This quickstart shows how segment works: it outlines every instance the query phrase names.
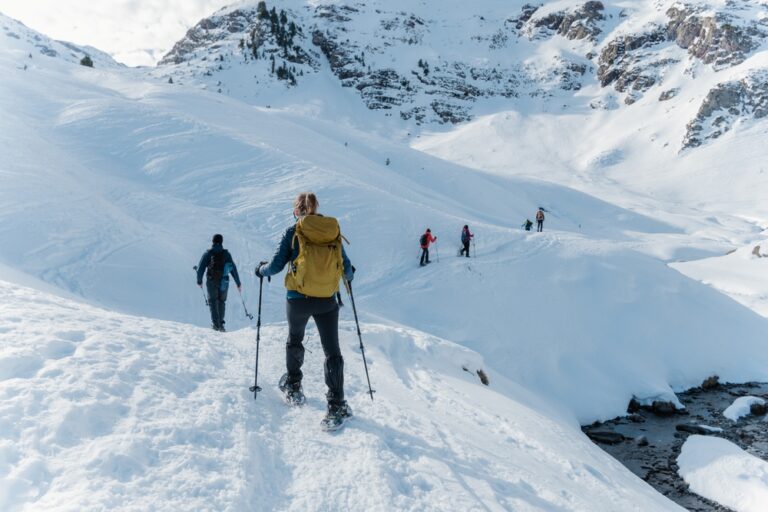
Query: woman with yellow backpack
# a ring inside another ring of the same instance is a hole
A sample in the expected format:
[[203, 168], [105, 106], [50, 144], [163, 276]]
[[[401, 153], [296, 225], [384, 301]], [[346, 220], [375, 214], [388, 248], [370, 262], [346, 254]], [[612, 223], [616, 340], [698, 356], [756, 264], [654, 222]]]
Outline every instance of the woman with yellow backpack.
[[324, 372], [327, 389], [328, 412], [322, 423], [327, 430], [337, 429], [352, 412], [344, 398], [343, 381], [344, 361], [340, 351], [338, 329], [339, 305], [336, 298], [341, 278], [352, 281], [354, 270], [342, 246], [342, 237], [338, 222], [335, 218], [322, 216], [317, 213], [319, 204], [314, 193], [300, 193], [294, 201], [294, 216], [297, 222], [285, 231], [275, 253], [270, 262], [260, 262], [256, 269], [256, 275], [260, 278], [272, 276], [282, 271], [285, 266], [289, 265], [285, 280], [287, 292], [287, 318], [289, 330], [286, 348], [286, 359], [287, 373], [281, 378], [279, 386], [289, 404], [300, 405], [305, 401], [301, 383], [303, 375], [301, 370], [305, 351], [303, 341], [306, 326], [311, 316], [315, 321], [325, 356]]

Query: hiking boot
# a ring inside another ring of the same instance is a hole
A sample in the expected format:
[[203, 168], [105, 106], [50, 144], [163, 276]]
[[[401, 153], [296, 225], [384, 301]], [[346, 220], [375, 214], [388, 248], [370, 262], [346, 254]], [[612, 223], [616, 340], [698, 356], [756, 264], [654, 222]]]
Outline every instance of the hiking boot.
[[348, 404], [345, 401], [341, 403], [329, 403], [327, 413], [325, 417], [321, 422], [322, 428], [327, 431], [339, 430], [347, 418], [352, 417], [352, 411]]
[[286, 403], [290, 405], [302, 405], [305, 401], [305, 396], [303, 393], [301, 382], [287, 383], [288, 375], [284, 373], [279, 382], [279, 389], [283, 392]]

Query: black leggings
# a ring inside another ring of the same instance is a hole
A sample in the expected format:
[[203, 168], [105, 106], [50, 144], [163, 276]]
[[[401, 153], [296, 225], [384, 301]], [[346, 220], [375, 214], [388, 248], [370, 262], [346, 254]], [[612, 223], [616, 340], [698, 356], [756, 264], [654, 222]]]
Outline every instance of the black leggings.
[[227, 287], [223, 291], [221, 288], [221, 282], [217, 282], [212, 279], [206, 281], [211, 319], [213, 326], [218, 329], [224, 327], [225, 320], [224, 322], [227, 294]]
[[428, 263], [430, 263], [429, 256], [429, 249], [427, 248], [422, 248], [422, 252], [420, 260], [420, 265], [424, 265]]
[[544, 221], [542, 220], [537, 220], [537, 232], [542, 232], [543, 230], [543, 225]]
[[326, 396], [329, 403], [340, 404], [344, 402], [343, 379], [343, 370], [344, 364], [339, 345], [338, 326], [339, 307], [334, 296], [330, 298], [310, 298], [288, 299], [286, 308], [289, 331], [286, 349], [286, 363], [288, 375], [287, 383], [292, 384], [301, 382], [303, 375], [301, 368], [303, 364], [305, 350], [303, 344], [306, 326], [310, 317], [314, 318], [325, 357], [324, 370], [326, 383], [328, 390]]

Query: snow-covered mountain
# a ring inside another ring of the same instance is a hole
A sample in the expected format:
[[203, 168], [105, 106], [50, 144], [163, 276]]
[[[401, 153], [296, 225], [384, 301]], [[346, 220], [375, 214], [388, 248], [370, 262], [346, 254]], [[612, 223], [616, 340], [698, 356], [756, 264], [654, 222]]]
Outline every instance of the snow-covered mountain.
[[548, 112], [564, 108], [625, 109], [638, 102], [663, 102], [668, 110], [693, 101], [695, 110], [682, 119], [677, 111], [676, 120], [685, 130], [684, 136], [671, 142], [676, 149], [695, 147], [721, 136], [740, 120], [763, 118], [767, 93], [762, 49], [768, 33], [766, 4], [758, 1], [689, 3], [674, 1], [612, 2], [565, 0], [535, 5], [522, 2], [482, 1], [468, 6], [464, 1], [420, 2], [403, 1], [313, 2], [294, 0], [276, 3], [245, 1], [223, 9], [198, 23], [161, 61], [158, 73], [177, 81], [192, 82], [261, 105], [270, 104], [276, 87], [285, 102], [287, 88], [314, 89], [317, 75], [332, 74], [339, 86], [352, 88], [368, 108], [417, 123], [459, 123], [498, 109], [532, 109]]
[[[184, 508], [307, 510], [674, 510], [678, 509], [591, 444], [578, 425], [623, 414], [630, 399], [676, 401], [674, 393], [717, 373], [723, 381], [768, 380], [768, 353], [759, 335], [768, 320], [710, 287], [684, 276], [686, 264], [671, 261], [718, 256], [735, 247], [748, 247], [761, 237], [763, 182], [749, 161], [765, 153], [756, 143], [765, 128], [743, 116], [730, 132], [680, 153], [688, 125], [713, 86], [758, 64], [760, 48], [742, 49], [741, 63], [682, 47], [671, 39], [643, 50], [625, 45], [623, 57], [669, 51], [681, 58], [655, 87], [681, 89], [663, 102], [648, 91], [599, 85], [595, 58], [620, 32], [636, 33], [653, 20], [705, 19], [710, 11], [673, 17], [667, 3], [612, 4], [557, 2], [535, 9], [514, 3], [484, 2], [472, 17], [455, 2], [326, 3], [294, 1], [276, 8], [277, 22], [253, 1], [229, 8], [198, 24], [158, 69], [148, 72], [114, 65], [94, 52], [94, 68], [80, 65], [81, 50], [69, 49], [1, 16], [0, 71], [0, 238], [0, 391], [9, 405], [1, 412], [0, 509]], [[305, 410], [285, 411], [272, 385], [281, 372], [285, 291], [277, 280], [265, 287], [262, 369], [265, 391], [255, 404], [247, 391], [253, 363], [253, 333], [231, 294], [226, 337], [187, 324], [207, 325], [206, 312], [191, 271], [214, 232], [222, 232], [242, 272], [248, 309], [255, 310], [253, 264], [270, 255], [280, 234], [292, 222], [291, 199], [304, 189], [318, 192], [322, 212], [339, 217], [356, 268], [355, 287], [376, 395], [374, 404], [365, 394], [350, 312], [343, 310], [343, 340], [354, 420], [337, 438], [316, 431], [321, 411], [321, 351], [312, 337], [306, 370], [310, 402]], [[418, 236], [427, 225], [439, 236], [434, 265], [417, 268]], [[476, 234], [475, 260], [456, 259], [460, 227], [467, 222]], [[534, 235], [518, 228], [541, 205], [548, 210], [544, 233]], [[756, 5], [718, 7], [759, 21]], [[431, 102], [446, 101], [456, 119], [444, 118]], [[412, 86], [394, 87], [388, 68]], [[696, 76], [676, 71], [701, 60]], [[481, 368], [491, 379], [485, 388], [475, 373]], [[500, 79], [482, 74], [495, 64]], [[458, 127], [440, 122], [474, 118]], [[509, 38], [492, 41], [503, 27]]]

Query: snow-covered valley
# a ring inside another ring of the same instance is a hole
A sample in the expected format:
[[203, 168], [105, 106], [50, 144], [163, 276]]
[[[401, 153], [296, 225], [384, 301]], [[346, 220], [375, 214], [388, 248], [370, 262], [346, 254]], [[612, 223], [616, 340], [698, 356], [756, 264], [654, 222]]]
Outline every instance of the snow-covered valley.
[[[0, 14], [0, 238], [0, 509], [9, 510], [678, 510], [676, 506], [591, 443], [579, 426], [625, 414], [630, 399], [678, 403], [675, 394], [717, 374], [723, 382], [768, 381], [766, 341], [768, 290], [763, 259], [749, 252], [765, 238], [764, 124], [754, 118], [738, 122], [724, 135], [680, 151], [686, 125], [719, 77], [702, 68], [702, 80], [671, 72], [683, 93], [665, 103], [644, 94], [618, 109], [579, 109], [580, 95], [615, 95], [586, 79], [579, 90], [562, 89], [547, 100], [490, 95], [458, 126], [391, 118], [376, 110], [339, 82], [339, 72], [322, 53], [295, 88], [273, 80], [251, 95], [246, 77], [254, 68], [227, 63], [221, 78], [203, 74], [205, 59], [147, 69], [120, 67], [106, 55], [89, 50], [94, 68], [78, 65], [86, 50], [49, 40]], [[301, 410], [286, 409], [275, 386], [284, 366], [285, 290], [279, 278], [265, 285], [260, 380], [264, 390], [255, 401], [247, 389], [253, 378], [254, 330], [234, 293], [228, 302], [227, 335], [213, 332], [191, 269], [218, 231], [240, 267], [247, 307], [255, 312], [258, 287], [252, 268], [271, 254], [280, 235], [293, 221], [290, 202], [305, 189], [317, 192], [322, 213], [338, 217], [356, 270], [355, 291], [376, 400], [370, 401], [350, 308], [342, 309], [341, 343], [346, 361], [347, 393], [355, 416], [344, 430], [332, 436], [317, 428], [323, 412], [322, 350], [311, 330], [304, 378], [309, 403]], [[418, 268], [418, 237], [427, 226], [439, 237], [430, 267]], [[575, 42], [549, 34], [520, 44], [546, 52]], [[463, 223], [476, 233], [473, 259], [456, 258]], [[542, 205], [547, 211], [544, 233], [525, 232], [519, 225]], [[738, 71], [759, 67], [763, 52], [751, 49]], [[212, 80], [228, 81], [241, 92], [218, 92]], [[574, 97], [568, 112], [552, 110], [565, 95]], [[428, 92], [421, 91], [409, 100], [414, 109]], [[491, 385], [482, 385], [476, 371], [485, 372]], [[432, 34], [424, 45], [446, 42]], [[668, 114], [668, 104], [687, 113]]]

